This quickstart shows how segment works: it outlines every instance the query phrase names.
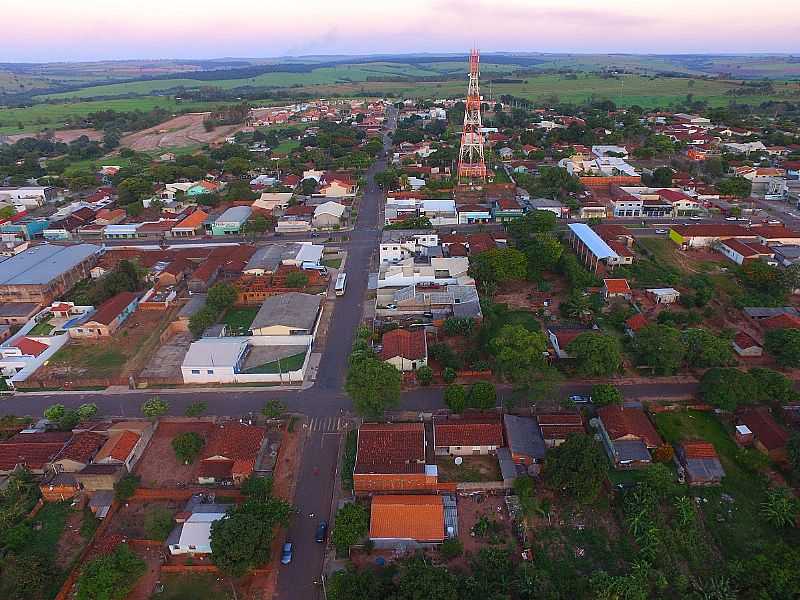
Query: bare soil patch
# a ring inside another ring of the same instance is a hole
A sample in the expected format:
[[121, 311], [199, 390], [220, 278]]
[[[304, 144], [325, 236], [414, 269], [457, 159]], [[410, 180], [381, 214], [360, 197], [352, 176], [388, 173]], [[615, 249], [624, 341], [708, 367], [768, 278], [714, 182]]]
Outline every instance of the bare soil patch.
[[206, 131], [203, 122], [209, 113], [190, 113], [175, 117], [156, 126], [124, 136], [121, 141], [121, 146], [131, 148], [138, 151], [142, 151], [207, 144], [220, 141], [239, 130], [243, 125], [218, 126], [211, 131]]
[[179, 434], [194, 431], [206, 439], [214, 427], [213, 423], [204, 421], [190, 422], [177, 422], [161, 421], [153, 437], [136, 467], [135, 471], [141, 478], [141, 486], [146, 487], [160, 488], [179, 487], [186, 485], [196, 485], [199, 468], [199, 461], [186, 465], [178, 461], [171, 445], [172, 439]]

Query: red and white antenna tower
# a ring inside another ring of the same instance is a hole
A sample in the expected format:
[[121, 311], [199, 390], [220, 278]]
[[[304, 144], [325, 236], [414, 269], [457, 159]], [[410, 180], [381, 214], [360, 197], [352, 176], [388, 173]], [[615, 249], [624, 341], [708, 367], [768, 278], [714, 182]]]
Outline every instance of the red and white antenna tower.
[[468, 91], [466, 101], [465, 115], [459, 156], [458, 173], [459, 182], [471, 182], [476, 179], [486, 180], [486, 168], [484, 157], [483, 137], [481, 131], [482, 126], [481, 113], [481, 98], [479, 90], [479, 53], [477, 49], [471, 49], [469, 62], [470, 66]]

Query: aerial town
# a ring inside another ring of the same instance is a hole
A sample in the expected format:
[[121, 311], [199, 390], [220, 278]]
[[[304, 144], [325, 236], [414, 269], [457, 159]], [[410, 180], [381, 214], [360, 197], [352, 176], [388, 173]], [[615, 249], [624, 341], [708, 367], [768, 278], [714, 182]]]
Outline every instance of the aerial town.
[[[580, 102], [516, 94], [536, 74], [492, 75], [512, 58], [472, 51], [458, 55], [440, 93], [427, 75], [398, 93], [391, 78], [360, 94], [350, 87], [292, 98], [290, 87], [258, 102], [237, 88], [181, 87], [171, 99], [192, 108], [115, 109], [112, 100], [72, 101], [101, 107], [36, 130], [4, 112], [68, 106], [56, 99], [24, 108], [20, 90], [0, 92], [0, 599], [63, 600], [362, 600], [697, 599], [791, 600], [800, 592], [800, 70], [767, 84], [743, 75], [725, 103], [703, 100], [703, 90], [718, 78], [689, 75], [650, 76], [652, 87], [685, 76], [690, 92], [676, 102], [592, 94]], [[565, 70], [558, 75], [565, 87], [591, 75]], [[306, 75], [297, 66], [268, 76]], [[621, 70], [602, 78], [646, 77]]]

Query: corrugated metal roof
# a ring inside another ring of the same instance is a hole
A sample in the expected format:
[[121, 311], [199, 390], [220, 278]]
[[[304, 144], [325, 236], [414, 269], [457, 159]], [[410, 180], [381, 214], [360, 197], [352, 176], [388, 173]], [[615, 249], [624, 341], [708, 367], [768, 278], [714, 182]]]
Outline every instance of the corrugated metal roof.
[[598, 259], [615, 258], [619, 258], [618, 254], [595, 232], [588, 225], [581, 223], [572, 223], [567, 226]]
[[28, 249], [0, 263], [0, 285], [40, 285], [48, 283], [100, 251], [101, 247], [91, 244], [81, 244], [66, 246], [43, 244]]

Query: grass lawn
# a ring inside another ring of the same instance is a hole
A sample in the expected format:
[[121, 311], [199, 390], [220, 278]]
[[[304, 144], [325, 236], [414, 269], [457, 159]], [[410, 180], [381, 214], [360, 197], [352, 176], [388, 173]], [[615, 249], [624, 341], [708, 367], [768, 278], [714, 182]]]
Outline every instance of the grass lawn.
[[282, 359], [261, 365], [245, 371], [247, 373], [258, 373], [267, 374], [283, 372], [284, 373], [297, 370], [301, 368], [305, 359], [306, 353], [302, 352]]
[[218, 581], [217, 575], [211, 574], [162, 574], [161, 581], [164, 586], [164, 591], [153, 598], [161, 600], [229, 600], [235, 597], [231, 586]]
[[640, 287], [665, 287], [677, 285], [685, 274], [676, 259], [674, 253], [676, 249], [673, 242], [668, 240], [647, 238], [637, 240], [637, 244], [650, 252], [649, 256], [642, 252], [632, 265], [618, 267], [618, 276], [627, 278]]
[[28, 334], [28, 336], [48, 336], [55, 327], [56, 326], [51, 325], [50, 322], [51, 318], [40, 321], [34, 328], [32, 328]]
[[296, 140], [284, 140], [279, 144], [272, 149], [273, 153], [286, 154], [299, 147], [300, 142]]
[[[744, 557], [762, 546], [781, 540], [797, 543], [800, 538], [796, 529], [779, 531], [768, 525], [760, 515], [760, 505], [763, 500], [765, 487], [763, 469], [768, 462], [765, 456], [753, 449], [742, 449], [737, 446], [725, 426], [711, 413], [691, 411], [670, 412], [655, 415], [656, 426], [664, 439], [673, 444], [685, 439], [701, 439], [711, 442], [716, 449], [726, 474], [720, 487], [696, 489], [693, 494], [707, 499], [702, 505], [705, 518], [710, 532], [727, 554], [737, 557]], [[728, 502], [721, 498], [723, 493], [730, 495], [734, 502]]]
[[227, 310], [223, 318], [223, 321], [233, 333], [238, 334], [246, 333], [249, 329], [259, 309], [258, 307], [243, 307], [241, 308], [231, 308]]
[[68, 344], [58, 351], [50, 360], [50, 364], [56, 366], [68, 366], [86, 369], [85, 376], [89, 378], [109, 376], [119, 371], [127, 361], [127, 355], [113, 345], [113, 340], [111, 344], [99, 343], [79, 343], [73, 342]]
[[321, 261], [324, 266], [339, 269], [342, 263], [342, 258], [332, 258], [330, 259], [324, 259]]
[[475, 482], [498, 481], [502, 479], [497, 458], [490, 455], [484, 456], [464, 456], [462, 465], [456, 465], [453, 457], [447, 456], [437, 457], [436, 462], [438, 468], [440, 480], [446, 482]]

